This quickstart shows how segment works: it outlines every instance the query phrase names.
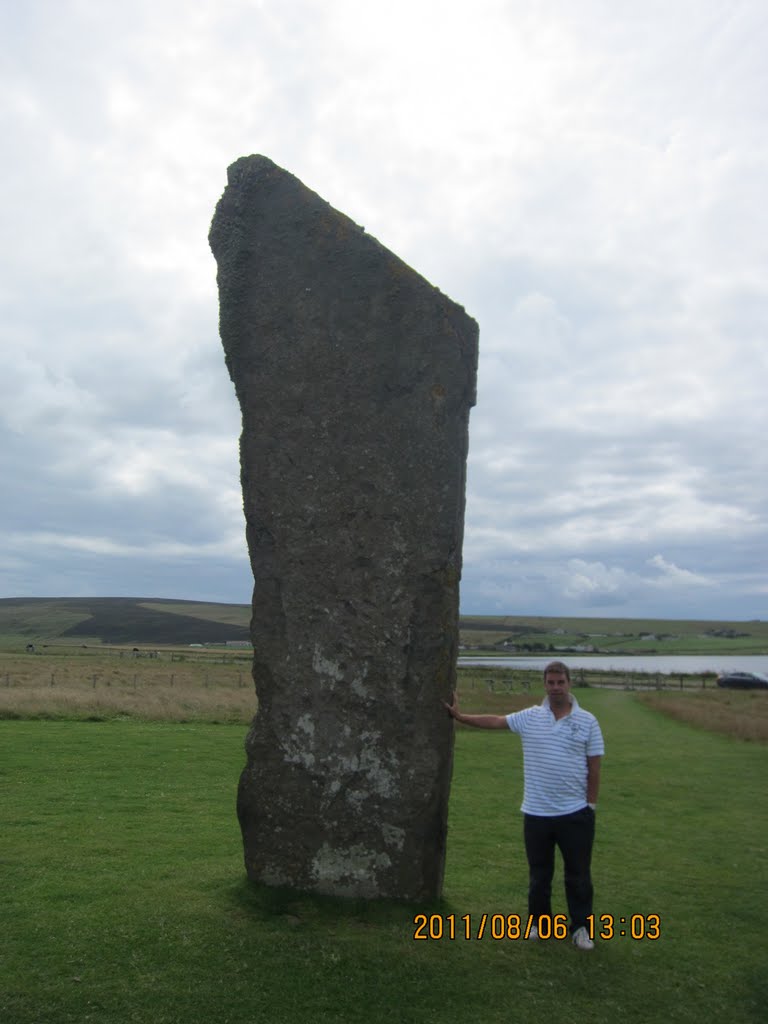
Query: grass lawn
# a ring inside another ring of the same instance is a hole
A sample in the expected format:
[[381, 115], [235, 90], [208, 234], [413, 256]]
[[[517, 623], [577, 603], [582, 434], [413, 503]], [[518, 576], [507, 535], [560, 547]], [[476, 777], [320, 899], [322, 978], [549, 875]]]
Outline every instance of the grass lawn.
[[[473, 934], [483, 914], [525, 914], [526, 873], [520, 834], [521, 756], [517, 737], [458, 728], [444, 901], [435, 907], [348, 903], [250, 887], [245, 881], [234, 805], [245, 731], [243, 725], [0, 720], [0, 863], [3, 877], [0, 1012], [2, 1024], [254, 1024], [258, 1022], [523, 1022], [561, 1020], [639, 1024], [717, 1019], [733, 1024], [762, 1024], [768, 1013], [768, 981], [763, 960], [768, 923], [767, 746], [718, 735], [670, 719], [623, 691], [577, 691], [580, 701], [599, 716], [607, 742], [595, 857], [596, 914], [614, 915], [617, 934], [584, 954], [565, 942], [530, 943], [494, 938], [414, 941], [414, 913], [468, 916]], [[618, 936], [620, 916], [659, 914], [662, 936], [656, 941]], [[561, 873], [557, 873], [555, 910], [564, 910]], [[467, 696], [466, 710], [480, 709], [483, 695]]]

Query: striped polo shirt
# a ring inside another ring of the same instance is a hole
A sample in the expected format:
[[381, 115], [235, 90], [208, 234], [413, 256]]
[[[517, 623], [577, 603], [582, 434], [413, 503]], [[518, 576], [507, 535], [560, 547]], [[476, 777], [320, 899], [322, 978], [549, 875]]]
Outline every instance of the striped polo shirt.
[[604, 741], [595, 715], [581, 708], [573, 695], [569, 695], [571, 702], [571, 712], [557, 721], [550, 707], [547, 697], [538, 705], [508, 715], [506, 719], [510, 730], [521, 735], [524, 765], [524, 795], [521, 809], [524, 813], [539, 816], [554, 816], [572, 813], [586, 806], [587, 756], [604, 755]]

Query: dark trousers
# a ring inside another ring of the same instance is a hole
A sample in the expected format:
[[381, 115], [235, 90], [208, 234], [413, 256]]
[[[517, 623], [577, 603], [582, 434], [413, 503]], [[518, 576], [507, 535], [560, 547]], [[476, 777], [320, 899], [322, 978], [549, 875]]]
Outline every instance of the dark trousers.
[[524, 836], [526, 853], [529, 865], [529, 914], [536, 918], [542, 915], [552, 917], [551, 894], [555, 862], [555, 846], [559, 848], [563, 858], [565, 891], [571, 924], [571, 932], [586, 924], [587, 916], [592, 913], [593, 889], [591, 877], [591, 857], [595, 831], [595, 814], [586, 806], [582, 810], [566, 815], [551, 817], [524, 815]]

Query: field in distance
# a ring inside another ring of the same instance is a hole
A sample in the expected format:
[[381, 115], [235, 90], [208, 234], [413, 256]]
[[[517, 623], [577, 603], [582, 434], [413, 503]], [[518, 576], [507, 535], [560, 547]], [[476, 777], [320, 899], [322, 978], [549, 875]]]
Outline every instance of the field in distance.
[[[126, 645], [165, 647], [177, 646], [243, 644], [249, 641], [250, 605], [163, 599], [122, 598], [0, 598], [0, 650], [23, 650], [28, 644], [53, 646]], [[461, 616], [460, 637], [463, 648], [474, 653], [523, 654], [544, 652], [650, 654], [768, 654], [768, 622], [575, 618], [523, 616]]]
[[460, 621], [462, 646], [473, 653], [518, 654], [555, 653], [649, 655], [768, 654], [768, 622], [757, 620], [747, 622], [694, 620], [660, 620], [509, 616], [497, 617], [463, 616]]

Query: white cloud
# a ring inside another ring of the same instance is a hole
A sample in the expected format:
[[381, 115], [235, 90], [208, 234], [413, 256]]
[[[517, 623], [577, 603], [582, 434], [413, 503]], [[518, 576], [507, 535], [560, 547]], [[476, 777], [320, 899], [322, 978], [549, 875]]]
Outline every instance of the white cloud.
[[599, 598], [601, 604], [609, 603], [617, 596], [622, 594], [633, 584], [628, 574], [623, 569], [615, 567], [610, 568], [601, 563], [588, 563], [579, 559], [571, 559], [568, 563], [568, 575], [565, 582], [564, 589], [566, 596], [578, 602], [595, 603], [595, 599]]
[[235, 543], [232, 538], [206, 544], [181, 543], [168, 540], [150, 544], [131, 544], [119, 543], [105, 536], [70, 535], [57, 533], [33, 532], [35, 533], [11, 535], [7, 539], [11, 545], [20, 549], [31, 544], [46, 549], [61, 549], [70, 553], [84, 552], [89, 554], [127, 558], [140, 557], [144, 559], [163, 561], [191, 556], [198, 560], [224, 557], [231, 559], [239, 553], [240, 548], [239, 537]]
[[688, 587], [710, 586], [714, 585], [714, 581], [701, 575], [679, 567], [673, 563], [666, 560], [658, 554], [649, 559], [648, 564], [660, 570], [661, 576], [653, 581], [655, 585], [665, 586]]

